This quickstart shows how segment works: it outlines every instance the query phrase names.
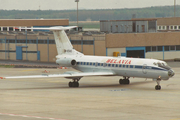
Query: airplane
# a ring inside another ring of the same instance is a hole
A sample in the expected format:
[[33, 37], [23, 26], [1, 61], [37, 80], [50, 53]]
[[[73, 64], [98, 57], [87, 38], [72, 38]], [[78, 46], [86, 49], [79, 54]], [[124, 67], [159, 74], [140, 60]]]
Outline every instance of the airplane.
[[[70, 71], [60, 74], [31, 75], [27, 76], [18, 76], [0, 77], [2, 79], [11, 79], [16, 78], [14, 79], [25, 78], [52, 78], [63, 77], [68, 79], [72, 79], [73, 80], [69, 82], [68, 86], [71, 87], [79, 87], [79, 82], [82, 77], [93, 76], [120, 76], [124, 78], [119, 80], [119, 84], [123, 85], [127, 85], [131, 83], [130, 82], [129, 77], [147, 78], [145, 79], [150, 78], [158, 83], [155, 87], [155, 90], [161, 90], [160, 81], [163, 80], [168, 80], [175, 75], [175, 73], [173, 69], [169, 67], [167, 63], [163, 61], [154, 59], [135, 58], [121, 57], [96, 56], [85, 55], [75, 50], [72, 45], [66, 33], [65, 34], [65, 30], [69, 30], [73, 28], [76, 28], [78, 26], [70, 26], [66, 27], [60, 26], [55, 26], [57, 27], [41, 28], [34, 28], [33, 29], [40, 30], [48, 30], [53, 31], [55, 41], [58, 55], [56, 57], [56, 63], [61, 66], [64, 67], [71, 67], [81, 72]], [[24, 28], [25, 29], [31, 29], [33, 28]]]

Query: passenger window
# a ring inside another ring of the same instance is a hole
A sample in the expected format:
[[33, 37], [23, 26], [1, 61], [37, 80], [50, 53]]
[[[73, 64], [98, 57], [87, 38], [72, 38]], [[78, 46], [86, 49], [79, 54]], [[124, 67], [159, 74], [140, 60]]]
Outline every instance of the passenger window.
[[123, 68], [125, 68], [125, 65], [123, 65]]
[[118, 66], [121, 67], [121, 64]]
[[108, 64], [108, 67], [111, 67], [111, 64]]
[[130, 67], [128, 66], [130, 65], [126, 65], [126, 68]]
[[133, 65], [130, 65], [130, 68], [133, 68]]
[[118, 64], [116, 64], [116, 67], [118, 67]]
[[112, 67], [114, 67], [114, 64], [112, 64]]
[[92, 65], [92, 63], [89, 64]]
[[89, 62], [87, 62], [87, 65], [89, 65]]
[[93, 63], [93, 66], [95, 66], [95, 63]]
[[105, 62], [103, 66], [106, 67], [107, 65]]

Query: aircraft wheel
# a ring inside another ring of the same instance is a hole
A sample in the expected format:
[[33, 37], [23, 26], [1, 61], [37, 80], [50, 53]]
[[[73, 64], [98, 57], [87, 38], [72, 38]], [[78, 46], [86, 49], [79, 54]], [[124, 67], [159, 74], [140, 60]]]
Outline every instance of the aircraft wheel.
[[119, 84], [124, 84], [124, 83], [123, 79], [120, 79], [119, 82]]
[[73, 83], [71, 82], [70, 81], [68, 85], [70, 86], [68, 87], [73, 87]]
[[161, 90], [161, 86], [160, 85], [156, 85], [155, 88], [157, 90]]
[[79, 87], [79, 82], [69, 82], [69, 87]]
[[125, 82], [125, 84], [130, 84], [130, 83], [129, 79], [126, 79]]
[[79, 87], [79, 82], [74, 82], [74, 87]]

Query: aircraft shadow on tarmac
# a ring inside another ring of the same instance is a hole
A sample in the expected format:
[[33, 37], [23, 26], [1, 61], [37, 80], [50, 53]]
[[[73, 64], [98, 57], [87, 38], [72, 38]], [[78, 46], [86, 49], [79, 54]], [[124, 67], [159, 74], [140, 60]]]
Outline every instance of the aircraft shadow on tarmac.
[[[151, 83], [154, 81], [143, 81], [139, 82], [133, 82], [128, 85], [124, 85], [114, 84], [101, 85], [100, 83], [98, 84], [87, 84], [87, 83], [85, 84], [81, 84], [79, 88], [69, 88], [66, 83], [66, 85], [64, 84], [59, 84], [59, 85], [58, 87], [56, 83], [56, 86], [52, 87], [54, 86], [51, 84], [48, 86], [40, 87], [41, 86], [37, 87], [39, 86], [35, 87], [28, 87], [28, 86], [27, 84], [27, 88], [10, 88], [6, 89], [6, 88], [1, 89], [0, 87], [0, 90], [43, 90], [50, 89], [48, 90], [53, 89], [78, 89], [93, 88], [126, 88], [131, 89], [133, 86], [133, 88], [137, 85], [141, 85]], [[50, 85], [51, 85], [53, 86], [50, 87]], [[143, 88], [144, 90], [144, 87]]]

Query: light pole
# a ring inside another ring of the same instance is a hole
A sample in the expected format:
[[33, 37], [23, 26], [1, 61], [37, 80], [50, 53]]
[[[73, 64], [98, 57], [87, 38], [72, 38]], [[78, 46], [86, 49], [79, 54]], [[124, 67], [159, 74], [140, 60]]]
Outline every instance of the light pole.
[[77, 27], [78, 25], [78, 4], [79, 0], [75, 0], [76, 3], [77, 1]]
[[174, 0], [174, 17], [176, 17], [176, 0]]

